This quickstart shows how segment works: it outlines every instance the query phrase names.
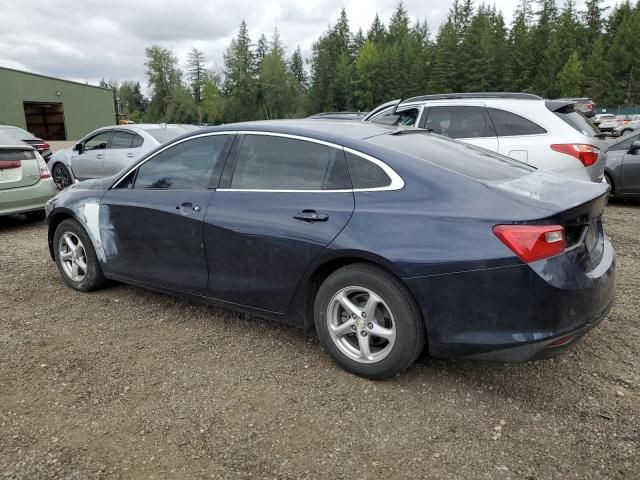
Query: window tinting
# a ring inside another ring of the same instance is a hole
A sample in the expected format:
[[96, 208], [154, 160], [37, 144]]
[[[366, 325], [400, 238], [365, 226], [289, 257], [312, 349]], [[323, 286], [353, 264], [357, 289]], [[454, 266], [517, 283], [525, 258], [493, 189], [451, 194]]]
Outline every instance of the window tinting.
[[115, 131], [112, 136], [110, 149], [127, 149], [131, 148], [132, 141], [133, 135], [129, 133], [121, 131]]
[[354, 189], [379, 188], [391, 185], [391, 180], [381, 167], [370, 161], [364, 158], [346, 151], [347, 162], [352, 183]]
[[102, 132], [92, 137], [85, 142], [83, 149], [86, 151], [91, 150], [106, 149], [111, 133], [111, 131], [105, 131], [107, 132]]
[[494, 130], [486, 121], [481, 107], [465, 106], [449, 106], [445, 107], [431, 107], [428, 113], [426, 127], [435, 133], [448, 136], [451, 138], [469, 138], [488, 137], [495, 136]]
[[371, 120], [374, 123], [389, 125], [411, 126], [415, 126], [420, 112], [419, 108], [413, 108], [400, 111], [396, 111], [396, 115], [391, 115], [391, 110], [383, 114], [378, 116]]
[[343, 151], [323, 145], [306, 141], [267, 135], [246, 135], [238, 152], [237, 160], [230, 188], [243, 189], [289, 190], [314, 190], [351, 188], [345, 166]]
[[171, 147], [155, 156], [139, 167], [134, 188], [139, 189], [201, 190], [209, 188], [211, 177], [217, 162], [222, 160], [220, 154], [224, 149], [228, 136], [224, 135], [215, 135], [188, 140]]
[[510, 136], [529, 135], [544, 134], [548, 131], [531, 121], [519, 115], [503, 110], [492, 108], [488, 108], [488, 112], [490, 116], [498, 136]]
[[478, 180], [494, 181], [507, 180], [520, 177], [536, 170], [535, 168], [507, 157], [468, 144], [456, 143], [433, 137], [431, 141], [426, 141], [423, 135], [378, 135], [365, 140], [383, 147], [410, 155], [414, 157]]
[[592, 137], [596, 137], [600, 133], [599, 129], [592, 124], [583, 114], [575, 110], [570, 106], [554, 111], [553, 113], [566, 123], [582, 134]]
[[640, 140], [640, 134], [636, 134], [634, 135], [630, 135], [627, 137], [612, 145], [609, 149], [614, 151], [623, 150], [628, 151], [631, 146], [633, 142]]
[[134, 136], [132, 143], [131, 148], [137, 148], [143, 145], [144, 141], [144, 139], [140, 136], [136, 134], [132, 135]]

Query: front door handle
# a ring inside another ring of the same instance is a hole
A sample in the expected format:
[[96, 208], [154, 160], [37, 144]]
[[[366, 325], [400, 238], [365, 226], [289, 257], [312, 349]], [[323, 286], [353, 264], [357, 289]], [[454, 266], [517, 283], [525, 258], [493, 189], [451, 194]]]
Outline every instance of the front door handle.
[[306, 209], [298, 213], [293, 216], [293, 218], [299, 220], [304, 221], [309, 223], [316, 222], [322, 222], [326, 221], [330, 218], [326, 213], [318, 212], [315, 210], [310, 209]]
[[132, 153], [128, 153], [127, 156], [129, 158], [133, 158], [135, 155]]
[[176, 205], [176, 210], [186, 209], [190, 209], [195, 212], [199, 212], [201, 211], [201, 207], [199, 205], [195, 205], [190, 202], [185, 202], [180, 205]]
[[98, 159], [102, 159], [104, 156], [104, 154], [97, 154], [96, 157]]

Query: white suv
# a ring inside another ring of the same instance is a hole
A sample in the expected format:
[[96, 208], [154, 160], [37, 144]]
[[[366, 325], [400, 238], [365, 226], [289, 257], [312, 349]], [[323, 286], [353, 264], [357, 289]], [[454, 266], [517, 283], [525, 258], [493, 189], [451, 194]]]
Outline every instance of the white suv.
[[428, 129], [433, 132], [497, 152], [537, 167], [586, 181], [602, 182], [603, 178], [607, 145], [598, 129], [591, 124], [583, 115], [574, 109], [574, 104], [569, 100], [546, 100], [535, 95], [519, 93], [465, 93], [461, 94], [426, 95], [402, 101], [397, 100], [381, 105], [370, 112], [363, 120], [383, 124], [404, 125]]

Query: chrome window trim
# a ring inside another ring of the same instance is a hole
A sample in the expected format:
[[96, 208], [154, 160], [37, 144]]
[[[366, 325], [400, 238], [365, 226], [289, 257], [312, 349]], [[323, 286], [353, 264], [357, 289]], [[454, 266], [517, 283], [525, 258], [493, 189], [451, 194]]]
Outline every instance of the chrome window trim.
[[389, 185], [382, 187], [341, 189], [308, 190], [300, 189], [251, 189], [219, 188], [215, 190], [218, 192], [253, 192], [276, 193], [342, 193], [365, 192], [393, 191], [402, 189], [405, 184], [403, 179], [389, 166], [384, 162], [372, 156], [348, 147], [333, 143], [305, 136], [275, 132], [238, 130], [236, 131], [231, 131], [209, 132], [191, 136], [169, 144], [164, 147], [145, 159], [141, 162], [134, 165], [126, 171], [110, 189], [114, 189], [134, 170], [140, 167], [157, 155], [174, 146], [193, 139], [209, 136], [220, 135], [238, 135], [236, 134], [271, 136], [294, 139], [324, 145], [331, 148], [336, 148], [353, 154], [373, 163], [382, 169], [391, 181]]

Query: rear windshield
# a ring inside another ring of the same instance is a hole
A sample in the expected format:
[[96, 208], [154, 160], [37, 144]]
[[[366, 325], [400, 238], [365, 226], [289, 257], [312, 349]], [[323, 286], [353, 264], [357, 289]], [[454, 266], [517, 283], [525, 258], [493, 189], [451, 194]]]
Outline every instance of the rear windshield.
[[189, 130], [185, 128], [175, 127], [168, 127], [166, 128], [160, 128], [145, 130], [149, 134], [162, 144], [163, 144], [177, 137], [189, 132]]
[[553, 112], [553, 113], [576, 130], [590, 137], [595, 137], [601, 133], [598, 128], [593, 125], [583, 114], [571, 108], [564, 108]]
[[[404, 153], [474, 179], [482, 181], [498, 181], [509, 180], [526, 175], [536, 170], [535, 168], [505, 156], [467, 144], [456, 142], [434, 135], [425, 132], [416, 133], [396, 135], [380, 135], [367, 139], [369, 142]], [[446, 142], [444, 146], [441, 142]]]

